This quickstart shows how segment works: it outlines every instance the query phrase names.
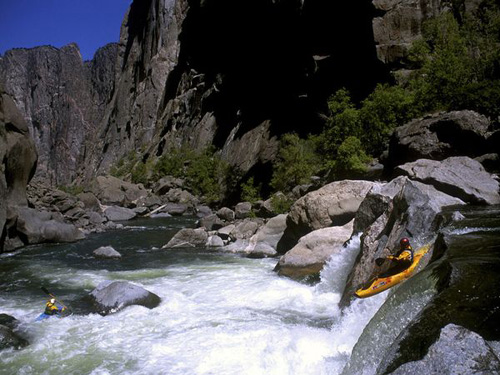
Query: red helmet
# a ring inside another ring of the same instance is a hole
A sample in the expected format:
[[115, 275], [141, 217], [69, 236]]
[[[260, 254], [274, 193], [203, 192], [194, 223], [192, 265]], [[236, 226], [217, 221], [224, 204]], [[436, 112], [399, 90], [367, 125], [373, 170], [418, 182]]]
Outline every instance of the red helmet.
[[408, 238], [402, 238], [400, 241], [400, 246], [403, 247], [408, 246], [410, 243]]

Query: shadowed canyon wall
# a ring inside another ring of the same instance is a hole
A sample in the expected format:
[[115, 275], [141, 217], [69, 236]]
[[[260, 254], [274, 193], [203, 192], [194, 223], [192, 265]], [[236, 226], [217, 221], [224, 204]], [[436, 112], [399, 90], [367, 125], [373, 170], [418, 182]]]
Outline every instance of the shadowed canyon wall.
[[437, 0], [419, 1], [364, 0], [337, 3], [323, 0], [240, 0], [145, 0], [133, 2], [122, 24], [119, 43], [106, 46], [99, 50], [92, 61], [83, 62], [75, 43], [59, 49], [48, 46], [8, 51], [0, 60], [0, 79], [26, 120], [40, 156], [36, 176], [58, 186], [107, 172], [114, 163], [132, 151], [140, 152], [144, 160], [157, 157], [182, 144], [188, 144], [197, 149], [213, 144], [220, 150], [223, 157], [244, 172], [267, 172], [276, 153], [279, 134], [294, 131], [302, 135], [320, 130], [328, 96], [341, 87], [349, 88], [356, 100], [365, 97], [377, 83], [390, 80], [389, 70], [399, 68], [409, 45], [420, 33], [422, 21], [448, 7], [447, 2]]

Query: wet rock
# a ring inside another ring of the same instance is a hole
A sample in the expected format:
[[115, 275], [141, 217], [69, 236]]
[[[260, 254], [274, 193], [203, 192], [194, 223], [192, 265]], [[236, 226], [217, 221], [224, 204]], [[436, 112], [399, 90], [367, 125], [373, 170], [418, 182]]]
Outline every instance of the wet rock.
[[110, 246], [103, 246], [93, 251], [93, 256], [97, 258], [106, 258], [117, 259], [122, 257], [122, 255], [112, 247]]
[[296, 246], [281, 257], [274, 270], [281, 276], [286, 276], [295, 279], [302, 279], [311, 276], [318, 275], [321, 270], [332, 254], [343, 250], [343, 244], [351, 237], [353, 225], [353, 220], [342, 227], [337, 226], [320, 229], [314, 231], [301, 238]]
[[[500, 373], [500, 361], [492, 348], [480, 335], [465, 328], [454, 324], [449, 324], [442, 329], [439, 338], [429, 349], [425, 356], [420, 360], [408, 362], [400, 366], [391, 373], [391, 375], [436, 374], [496, 374]], [[377, 374], [386, 373], [386, 369], [379, 368]], [[383, 368], [384, 362], [381, 365]]]
[[7, 314], [2, 313], [1, 315], [0, 313], [0, 325], [6, 326], [7, 327], [13, 330], [17, 328], [20, 322], [14, 317]]
[[136, 217], [138, 215], [132, 210], [124, 207], [114, 206], [109, 206], [104, 209], [104, 214], [108, 220], [113, 221], [125, 221], [130, 220]]
[[500, 203], [500, 186], [497, 180], [489, 173], [488, 174], [479, 162], [467, 157], [451, 157], [441, 161], [437, 161], [421, 159], [414, 162], [405, 164], [396, 168], [395, 173], [403, 174], [414, 180], [432, 185], [437, 189], [449, 195], [454, 196], [468, 203], [477, 204], [488, 204], [492, 205]]
[[140, 305], [151, 309], [157, 307], [161, 301], [160, 297], [139, 286], [127, 282], [119, 281], [104, 281], [99, 284], [90, 294], [91, 301], [93, 302], [94, 306], [99, 313], [104, 315], [116, 312], [128, 306], [135, 305]]
[[190, 228], [185, 228], [177, 232], [171, 240], [167, 244], [162, 247], [163, 249], [167, 248], [184, 247], [204, 247], [206, 244], [208, 239], [208, 235], [204, 228], [198, 228], [194, 229]]
[[297, 244], [298, 240], [303, 236], [315, 230], [331, 226], [342, 226], [351, 221], [355, 216], [361, 203], [368, 192], [376, 183], [365, 181], [355, 181], [346, 180], [331, 183], [315, 191], [309, 193], [294, 203], [291, 208], [287, 220], [287, 227], [283, 236], [278, 244], [278, 253], [283, 254]]
[[4, 325], [0, 324], [0, 350], [9, 348], [20, 349], [30, 344], [29, 342], [17, 334], [10, 328]]

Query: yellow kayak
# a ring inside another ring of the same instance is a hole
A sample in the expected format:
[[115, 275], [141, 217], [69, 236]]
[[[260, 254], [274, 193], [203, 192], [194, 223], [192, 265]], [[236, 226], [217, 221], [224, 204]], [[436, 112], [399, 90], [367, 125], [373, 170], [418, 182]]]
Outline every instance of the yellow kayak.
[[423, 256], [430, 250], [431, 244], [427, 244], [419, 249], [415, 252], [412, 264], [405, 270], [397, 274], [390, 276], [382, 278], [378, 278], [373, 281], [368, 287], [359, 289], [355, 293], [355, 295], [360, 298], [364, 298], [369, 297], [384, 291], [404, 281], [412, 276], [415, 270]]

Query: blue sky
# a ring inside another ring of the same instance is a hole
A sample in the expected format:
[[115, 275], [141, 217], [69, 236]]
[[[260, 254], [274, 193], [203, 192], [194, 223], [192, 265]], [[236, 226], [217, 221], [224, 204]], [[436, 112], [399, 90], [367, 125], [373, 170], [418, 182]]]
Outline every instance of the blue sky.
[[51, 45], [59, 48], [71, 42], [76, 42], [80, 48], [81, 53], [84, 60], [90, 60], [98, 48], [110, 42], [117, 42], [119, 38], [120, 28], [124, 15], [133, 0], [0, 0], [0, 56], [10, 49], [18, 47], [33, 47], [43, 45]]

